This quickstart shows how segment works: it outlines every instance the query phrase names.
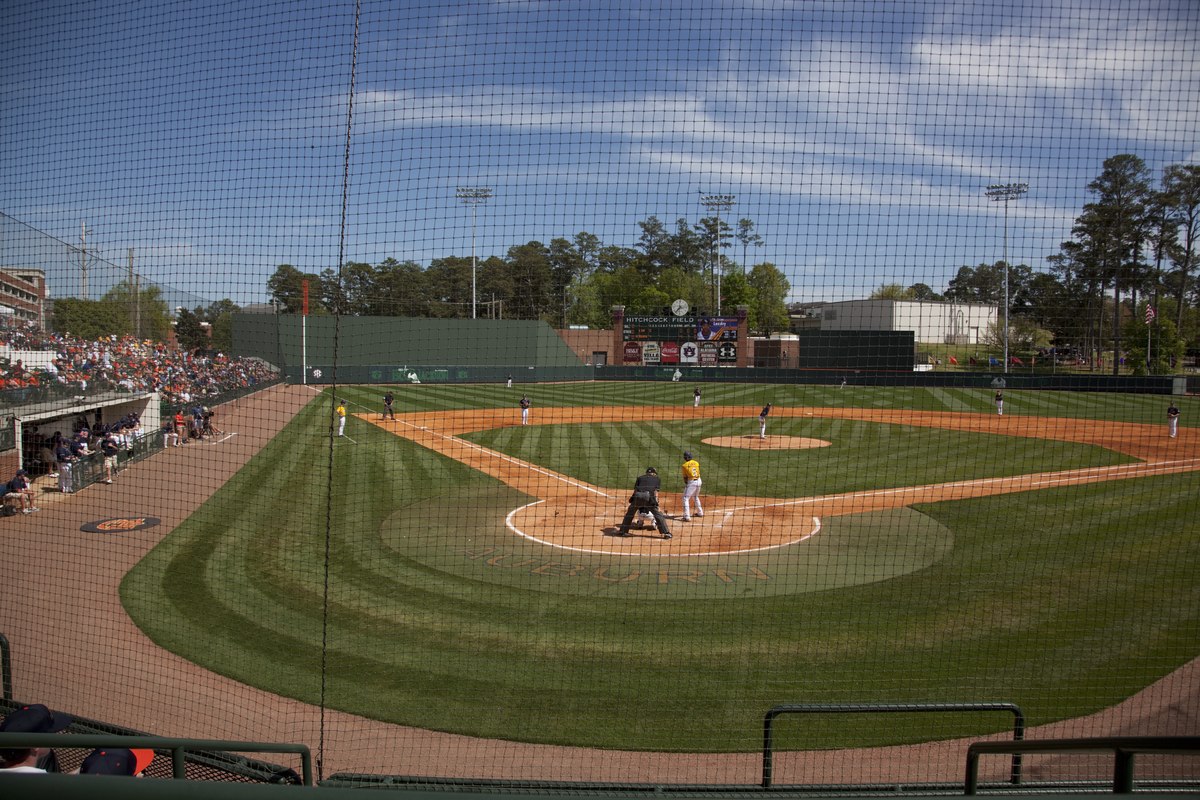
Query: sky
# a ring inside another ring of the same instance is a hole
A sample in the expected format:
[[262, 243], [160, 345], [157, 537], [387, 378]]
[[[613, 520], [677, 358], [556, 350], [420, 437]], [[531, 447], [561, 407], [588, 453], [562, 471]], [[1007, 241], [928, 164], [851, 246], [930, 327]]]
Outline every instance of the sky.
[[[314, 273], [344, 261], [429, 260], [446, 256], [503, 255], [510, 246], [591, 232], [607, 244], [635, 247], [645, 218], [694, 223], [707, 214], [701, 194], [734, 195], [727, 219], [751, 219], [764, 244], [747, 252], [750, 264], [769, 260], [785, 274], [794, 301], [851, 300], [887, 283], [926, 283], [939, 292], [961, 267], [1008, 259], [1042, 271], [1072, 227], [1106, 158], [1125, 152], [1141, 156], [1157, 178], [1166, 165], [1200, 160], [1200, 4], [1190, 0], [1114, 0], [1102, 2], [834, 2], [771, 0], [629, 2], [478, 0], [192, 2], [7, 0], [0, 16], [0, 266], [46, 268], [53, 297], [83, 295], [77, 248], [85, 225], [90, 297], [125, 276], [132, 249], [134, 269], [184, 306], [228, 297], [241, 305], [267, 299], [266, 280], [283, 262]], [[983, 191], [993, 183], [1027, 183], [1029, 192], [1008, 204], [989, 201]], [[454, 197], [459, 186], [491, 186], [494, 197], [473, 212]], [[743, 260], [736, 243], [725, 255]]]

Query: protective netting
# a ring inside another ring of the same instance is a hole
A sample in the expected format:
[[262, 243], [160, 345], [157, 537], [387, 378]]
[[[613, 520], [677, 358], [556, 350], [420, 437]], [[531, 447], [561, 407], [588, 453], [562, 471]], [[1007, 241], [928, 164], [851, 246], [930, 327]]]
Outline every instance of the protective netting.
[[[1197, 734], [1200, 594], [1196, 583], [1200, 404], [1188, 393], [1200, 339], [1196, 269], [1200, 219], [1198, 7], [1194, 2], [1050, 3], [870, 3], [285, 2], [247, 4], [10, 2], [0, 5], [0, 369], [8, 549], [0, 627], [12, 646], [12, 698], [154, 735], [308, 743], [321, 772], [496, 780], [753, 785], [762, 779], [763, 716], [775, 705], [803, 705], [775, 721], [775, 784], [884, 784], [959, 781], [967, 742], [1027, 726], [1036, 737]], [[1026, 756], [1022, 780], [1105, 779], [1106, 758]], [[1147, 757], [1143, 778], [1195, 778], [1200, 763]], [[985, 760], [986, 780], [1009, 779], [1009, 759]]]

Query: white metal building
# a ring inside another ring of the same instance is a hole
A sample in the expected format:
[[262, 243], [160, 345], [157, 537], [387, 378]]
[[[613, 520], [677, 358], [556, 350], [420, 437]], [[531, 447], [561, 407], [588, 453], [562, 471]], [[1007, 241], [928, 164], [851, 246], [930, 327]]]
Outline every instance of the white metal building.
[[970, 345], [979, 344], [986, 338], [988, 327], [999, 320], [998, 306], [962, 303], [950, 301], [905, 301], [885, 299], [866, 299], [816, 304], [811, 308], [820, 316], [820, 330], [873, 330], [896, 331], [913, 330], [916, 343], [928, 343]]

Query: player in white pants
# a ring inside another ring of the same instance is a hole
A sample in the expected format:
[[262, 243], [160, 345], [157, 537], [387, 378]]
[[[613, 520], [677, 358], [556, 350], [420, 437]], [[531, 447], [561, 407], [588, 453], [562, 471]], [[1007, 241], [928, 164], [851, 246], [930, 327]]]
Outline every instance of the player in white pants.
[[702, 483], [699, 465], [690, 452], [686, 451], [683, 454], [685, 462], [682, 466], [682, 472], [684, 481], [683, 504], [684, 513], [681, 521], [691, 521], [691, 502], [695, 502], [697, 517], [704, 517], [704, 512], [700, 498], [700, 494]]
[[767, 419], [772, 407], [772, 403], [767, 403], [761, 411], [759, 416], [760, 430], [760, 439], [765, 440], [766, 438], [766, 429]]

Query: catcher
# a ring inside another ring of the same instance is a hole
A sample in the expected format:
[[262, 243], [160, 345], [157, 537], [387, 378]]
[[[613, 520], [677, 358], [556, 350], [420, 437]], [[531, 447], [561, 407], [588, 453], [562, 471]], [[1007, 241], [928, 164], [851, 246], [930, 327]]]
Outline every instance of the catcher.
[[653, 517], [663, 539], [671, 539], [672, 535], [669, 531], [666, 519], [659, 508], [658, 497], [658, 491], [660, 487], [660, 481], [655, 467], [648, 467], [645, 473], [637, 478], [629, 502], [629, 506], [616, 535], [626, 537], [630, 536], [629, 530], [635, 515], [640, 511], [648, 511]]

